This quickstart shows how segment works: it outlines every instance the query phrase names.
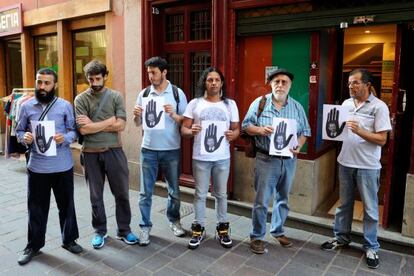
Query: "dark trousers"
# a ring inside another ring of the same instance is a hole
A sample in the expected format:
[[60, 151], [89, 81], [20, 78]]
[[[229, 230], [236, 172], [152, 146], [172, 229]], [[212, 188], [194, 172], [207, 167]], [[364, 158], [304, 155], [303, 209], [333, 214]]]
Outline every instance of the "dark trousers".
[[62, 242], [66, 244], [76, 240], [79, 236], [78, 227], [76, 217], [74, 201], [74, 189], [73, 168], [67, 171], [55, 173], [36, 173], [28, 170], [28, 214], [29, 218], [28, 225], [28, 241], [27, 248], [31, 248], [37, 251], [45, 245], [45, 238], [50, 202], [51, 190], [53, 190], [59, 212], [59, 218], [62, 237]]
[[85, 172], [86, 179], [89, 185], [91, 206], [92, 206], [92, 225], [97, 234], [105, 235], [107, 232], [107, 223], [103, 196], [105, 179], [105, 174], [108, 180], [110, 189], [115, 198], [116, 208], [117, 233], [124, 236], [130, 232], [131, 212], [129, 198], [129, 184], [128, 180], [129, 173], [127, 160], [122, 148], [112, 148], [104, 152], [98, 153], [92, 153], [84, 152]]

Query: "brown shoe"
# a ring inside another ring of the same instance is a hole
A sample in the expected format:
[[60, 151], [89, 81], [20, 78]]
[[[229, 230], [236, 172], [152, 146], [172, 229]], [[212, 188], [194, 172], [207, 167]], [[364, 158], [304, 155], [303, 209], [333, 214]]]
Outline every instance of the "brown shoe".
[[265, 251], [264, 242], [261, 240], [251, 240], [250, 244], [250, 248], [253, 253], [258, 254], [263, 254]]
[[284, 235], [281, 235], [283, 236], [274, 237], [280, 244], [283, 247], [290, 247], [294, 244]]

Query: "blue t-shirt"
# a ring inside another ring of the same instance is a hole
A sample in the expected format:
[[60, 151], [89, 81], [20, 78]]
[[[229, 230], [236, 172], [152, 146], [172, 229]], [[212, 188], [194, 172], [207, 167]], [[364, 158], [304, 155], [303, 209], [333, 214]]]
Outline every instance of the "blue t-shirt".
[[[165, 116], [165, 129], [151, 129], [145, 130], [142, 143], [142, 147], [147, 149], [154, 150], [172, 150], [179, 149], [181, 143], [180, 126], [176, 122], [176, 121], [169, 116]], [[165, 104], [171, 104], [176, 112], [177, 103], [174, 96], [171, 83], [169, 83], [164, 92], [158, 93], [156, 92], [154, 87], [151, 85], [149, 94], [148, 95], [148, 99], [156, 97], [164, 97]], [[178, 114], [181, 115], [183, 114], [186, 108], [187, 104], [187, 100], [185, 95], [183, 91], [178, 88], [179, 101], [178, 110]], [[137, 105], [142, 106], [143, 96], [145, 89], [143, 89], [139, 94], [136, 103]]]

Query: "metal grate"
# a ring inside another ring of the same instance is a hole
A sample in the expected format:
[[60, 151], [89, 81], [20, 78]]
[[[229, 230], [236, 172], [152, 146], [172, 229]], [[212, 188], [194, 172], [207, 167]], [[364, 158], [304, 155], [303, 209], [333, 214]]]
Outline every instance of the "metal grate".
[[167, 42], [171, 42], [184, 41], [184, 14], [176, 14], [172, 15], [167, 15], [166, 18], [166, 40]]
[[184, 80], [184, 54], [178, 53], [176, 54], [169, 54], [167, 55], [168, 67], [168, 77], [171, 82], [177, 86], [181, 88], [183, 88]]
[[191, 14], [191, 40], [207, 40], [211, 39], [211, 14], [210, 10], [203, 10], [205, 11], [201, 11], [193, 12]]
[[[187, 216], [193, 213], [194, 212], [193, 205], [189, 204], [188, 204], [181, 202], [180, 209], [180, 217], [182, 218]], [[162, 214], [166, 214], [166, 208], [163, 209], [159, 211]]]
[[201, 74], [205, 69], [211, 65], [211, 54], [208, 52], [196, 52], [191, 54], [191, 60], [191, 94], [194, 99], [194, 94], [196, 90], [197, 84]]

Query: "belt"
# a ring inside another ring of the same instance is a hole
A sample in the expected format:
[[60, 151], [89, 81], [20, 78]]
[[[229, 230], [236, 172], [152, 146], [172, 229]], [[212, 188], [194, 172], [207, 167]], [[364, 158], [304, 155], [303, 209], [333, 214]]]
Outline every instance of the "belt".
[[88, 147], [82, 148], [82, 152], [89, 153], [100, 153], [108, 151], [110, 149], [123, 148], [120, 146], [115, 146], [113, 147], [108, 147], [96, 148], [92, 148]]
[[265, 150], [258, 148], [256, 148], [256, 151], [260, 153], [268, 156], [272, 158], [281, 159], [291, 159], [291, 157], [286, 156], [270, 155], [269, 156], [269, 152]]

